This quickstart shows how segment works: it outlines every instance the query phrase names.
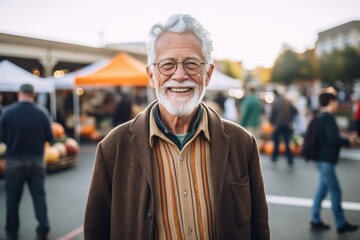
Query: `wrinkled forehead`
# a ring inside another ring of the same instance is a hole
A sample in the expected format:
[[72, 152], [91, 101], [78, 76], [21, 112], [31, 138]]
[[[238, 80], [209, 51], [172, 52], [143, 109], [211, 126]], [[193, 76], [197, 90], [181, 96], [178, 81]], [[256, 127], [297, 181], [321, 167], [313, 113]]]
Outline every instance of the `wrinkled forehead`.
[[201, 55], [202, 57], [202, 43], [200, 40], [194, 33], [190, 32], [181, 33], [167, 32], [163, 32], [159, 37], [155, 45], [155, 52], [156, 56], [164, 52], [171, 51], [184, 51], [188, 50]]

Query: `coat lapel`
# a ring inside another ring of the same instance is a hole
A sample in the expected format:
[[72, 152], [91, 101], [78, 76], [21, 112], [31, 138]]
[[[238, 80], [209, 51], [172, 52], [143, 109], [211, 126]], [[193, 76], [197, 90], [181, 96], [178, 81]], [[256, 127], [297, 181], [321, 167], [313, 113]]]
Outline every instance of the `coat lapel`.
[[152, 166], [153, 156], [151, 148], [149, 144], [149, 133], [150, 135], [149, 126], [149, 119], [151, 112], [151, 110], [156, 101], [154, 101], [142, 112], [135, 118], [131, 126], [130, 125], [130, 130], [133, 134], [130, 140], [130, 146], [133, 151], [137, 153], [136, 156], [137, 160], [147, 176], [149, 183], [151, 189], [153, 184], [152, 170]]
[[212, 174], [212, 178], [213, 192], [217, 194], [214, 195], [214, 207], [215, 213], [221, 212], [221, 197], [222, 199], [226, 167], [227, 167], [229, 149], [230, 145], [230, 139], [226, 135], [223, 128], [224, 126], [219, 116], [211, 109], [205, 106], [206, 111], [207, 110], [209, 118], [210, 147], [211, 162]]

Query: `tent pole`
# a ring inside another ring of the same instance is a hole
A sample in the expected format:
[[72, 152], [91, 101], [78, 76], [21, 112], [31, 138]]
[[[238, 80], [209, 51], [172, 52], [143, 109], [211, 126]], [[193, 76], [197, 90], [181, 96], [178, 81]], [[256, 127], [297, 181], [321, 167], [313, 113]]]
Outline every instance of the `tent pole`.
[[77, 142], [80, 143], [80, 106], [79, 95], [76, 94], [76, 85], [75, 88], [73, 90], [73, 98], [74, 118], [74, 137]]
[[51, 106], [50, 109], [51, 107], [51, 111], [53, 118], [54, 122], [55, 121], [57, 120], [57, 116], [56, 112], [57, 114], [56, 103], [56, 93], [54, 89], [54, 92], [50, 93], [50, 99], [51, 97], [50, 102]]

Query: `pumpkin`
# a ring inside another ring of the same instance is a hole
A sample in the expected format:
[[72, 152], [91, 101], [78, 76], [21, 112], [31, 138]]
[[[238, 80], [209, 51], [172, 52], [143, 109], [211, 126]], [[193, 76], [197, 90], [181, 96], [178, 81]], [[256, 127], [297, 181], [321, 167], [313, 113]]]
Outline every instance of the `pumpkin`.
[[56, 148], [57, 148], [60, 153], [61, 158], [62, 157], [65, 157], [67, 154], [66, 148], [64, 144], [59, 142], [57, 143], [56, 143], [52, 146]]
[[5, 154], [6, 150], [6, 144], [4, 143], [0, 143], [0, 156]]
[[0, 160], [0, 178], [1, 178], [5, 176], [6, 162], [5, 160], [1, 159]]
[[66, 148], [67, 154], [68, 156], [72, 156], [78, 154], [79, 150], [79, 146], [75, 139], [68, 137], [64, 142], [64, 144]]
[[56, 139], [57, 139], [61, 138], [65, 136], [65, 132], [64, 128], [61, 124], [56, 122], [52, 122], [51, 125], [53, 134]]
[[80, 128], [80, 135], [83, 136], [91, 136], [91, 134], [93, 134], [96, 130], [96, 128], [94, 124], [88, 124], [86, 125], [82, 125]]
[[263, 121], [263, 123], [261, 125], [261, 130], [262, 134], [268, 136], [272, 134], [274, 130], [274, 129], [270, 122], [268, 121]]
[[51, 146], [45, 148], [45, 155], [44, 157], [47, 164], [52, 164], [56, 163], [60, 161], [60, 154], [59, 150], [55, 147]]
[[[274, 149], [274, 144], [272, 140], [268, 140], [263, 143], [262, 152], [267, 155], [271, 155], [273, 153]], [[296, 155], [300, 154], [301, 150], [301, 147], [295, 144], [291, 143], [290, 142], [290, 146], [291, 152], [295, 155]], [[279, 147], [279, 154], [285, 154], [286, 152], [286, 146], [284, 142], [280, 142]]]
[[263, 149], [262, 147], [264, 154], [269, 155], [271, 155], [272, 154], [274, 149], [274, 145], [272, 141], [271, 140], [267, 141], [263, 144]]

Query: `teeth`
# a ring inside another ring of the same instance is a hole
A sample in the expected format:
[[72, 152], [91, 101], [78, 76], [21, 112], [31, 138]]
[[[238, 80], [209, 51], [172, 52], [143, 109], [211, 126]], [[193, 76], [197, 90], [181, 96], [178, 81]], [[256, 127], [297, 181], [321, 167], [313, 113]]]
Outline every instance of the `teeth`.
[[169, 88], [170, 91], [175, 92], [186, 92], [191, 90], [191, 88]]

